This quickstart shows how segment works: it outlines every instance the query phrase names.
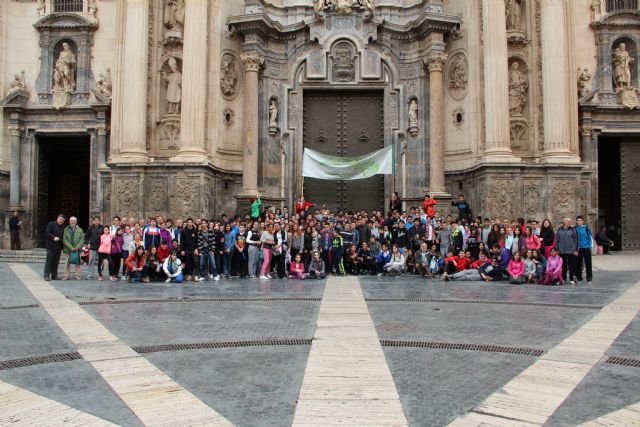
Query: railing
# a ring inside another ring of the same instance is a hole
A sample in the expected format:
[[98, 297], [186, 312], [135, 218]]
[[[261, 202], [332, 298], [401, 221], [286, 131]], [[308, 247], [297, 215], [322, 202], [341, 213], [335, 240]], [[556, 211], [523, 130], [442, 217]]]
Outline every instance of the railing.
[[83, 4], [84, 0], [53, 0], [53, 12], [83, 12]]
[[605, 9], [606, 13], [610, 13], [615, 12], [629, 10], [638, 10], [638, 0], [605, 0]]

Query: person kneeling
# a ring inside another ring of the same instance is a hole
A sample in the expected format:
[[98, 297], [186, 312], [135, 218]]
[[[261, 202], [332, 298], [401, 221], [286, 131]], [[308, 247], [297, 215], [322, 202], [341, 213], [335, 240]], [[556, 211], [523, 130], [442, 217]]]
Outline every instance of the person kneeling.
[[324, 261], [320, 258], [320, 253], [316, 251], [313, 255], [313, 258], [310, 264], [309, 268], [309, 272], [310, 278], [319, 279], [324, 279], [326, 276], [325, 269], [325, 265]]
[[145, 251], [142, 246], [138, 246], [127, 258], [125, 262], [126, 266], [127, 276], [127, 280], [130, 284], [133, 281], [139, 282], [141, 280], [142, 274], [146, 260]]
[[509, 263], [508, 268], [509, 280], [511, 284], [521, 284], [525, 282], [525, 264], [521, 257], [520, 252], [516, 252], [513, 256]]
[[178, 257], [176, 252], [174, 251], [166, 258], [163, 264], [163, 270], [167, 278], [165, 281], [167, 283], [174, 282], [178, 283], [182, 283], [184, 278], [182, 271], [182, 263]]
[[304, 280], [309, 276], [305, 272], [304, 264], [302, 263], [300, 254], [296, 254], [294, 261], [291, 262], [290, 268], [290, 272], [289, 279], [297, 279]]

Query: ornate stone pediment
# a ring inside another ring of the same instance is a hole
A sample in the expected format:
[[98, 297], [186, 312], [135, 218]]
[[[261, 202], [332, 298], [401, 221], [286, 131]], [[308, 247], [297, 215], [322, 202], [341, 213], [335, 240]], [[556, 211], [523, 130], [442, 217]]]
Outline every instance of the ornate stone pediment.
[[97, 22], [91, 22], [78, 14], [72, 13], [54, 13], [46, 16], [41, 19], [34, 24], [34, 28], [40, 31], [43, 30], [94, 30], [98, 28]]
[[20, 89], [9, 93], [5, 98], [0, 101], [0, 105], [5, 106], [10, 106], [8, 105], [23, 107], [27, 104], [30, 94], [25, 90]]

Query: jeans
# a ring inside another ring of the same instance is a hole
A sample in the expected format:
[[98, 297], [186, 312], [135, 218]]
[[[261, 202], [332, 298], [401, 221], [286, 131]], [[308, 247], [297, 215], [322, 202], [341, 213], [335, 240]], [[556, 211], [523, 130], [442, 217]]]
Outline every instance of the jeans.
[[455, 281], [481, 281], [482, 279], [478, 270], [474, 269], [470, 269], [468, 270], [464, 270], [460, 272], [451, 275], [450, 278]]
[[53, 250], [47, 249], [46, 254], [46, 259], [44, 269], [44, 277], [53, 279], [57, 278], [58, 269], [61, 253], [61, 249]]
[[88, 271], [87, 275], [87, 279], [91, 279], [93, 276], [97, 258], [98, 258], [98, 254], [97, 250], [90, 250], [89, 255], [89, 259], [87, 265]]
[[105, 260], [108, 262], [108, 270], [111, 276], [113, 272], [113, 263], [112, 259], [111, 254], [103, 253], [98, 253], [98, 276], [102, 278], [102, 272], [103, 264]]
[[200, 253], [200, 270], [204, 278], [208, 270], [209, 274], [216, 275], [218, 274], [215, 259], [215, 253], [210, 251], [206, 251], [206, 253]]
[[120, 274], [124, 277], [126, 274], [126, 259], [128, 258], [129, 254], [129, 252], [125, 250], [123, 250], [122, 253], [122, 274]]
[[568, 280], [567, 279], [567, 269], [569, 272], [569, 280], [571, 281], [575, 280], [576, 276], [576, 256], [572, 253], [570, 254], [559, 254], [563, 261], [562, 270], [562, 276], [564, 281]]
[[233, 252], [224, 252], [223, 257], [223, 272], [225, 276], [230, 276], [231, 272], [231, 264]]
[[582, 248], [578, 251], [579, 253], [577, 258], [576, 275], [578, 280], [582, 282], [583, 274], [582, 276], [583, 261], [586, 269], [586, 280], [591, 282], [593, 278], [592, 267], [592, 256], [590, 248]]
[[257, 267], [259, 255], [260, 248], [258, 246], [251, 244], [248, 248], [248, 272], [249, 276], [255, 276], [258, 274]]

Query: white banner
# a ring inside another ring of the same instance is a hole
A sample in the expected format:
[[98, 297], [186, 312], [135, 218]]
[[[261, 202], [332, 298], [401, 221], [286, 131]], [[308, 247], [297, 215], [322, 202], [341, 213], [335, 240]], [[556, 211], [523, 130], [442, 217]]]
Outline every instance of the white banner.
[[393, 174], [394, 160], [393, 150], [394, 146], [392, 145], [385, 148], [362, 156], [354, 157], [338, 157], [326, 155], [310, 149], [304, 149], [303, 160], [303, 169], [302, 176], [307, 177], [329, 180], [354, 180], [368, 178], [378, 174]]

